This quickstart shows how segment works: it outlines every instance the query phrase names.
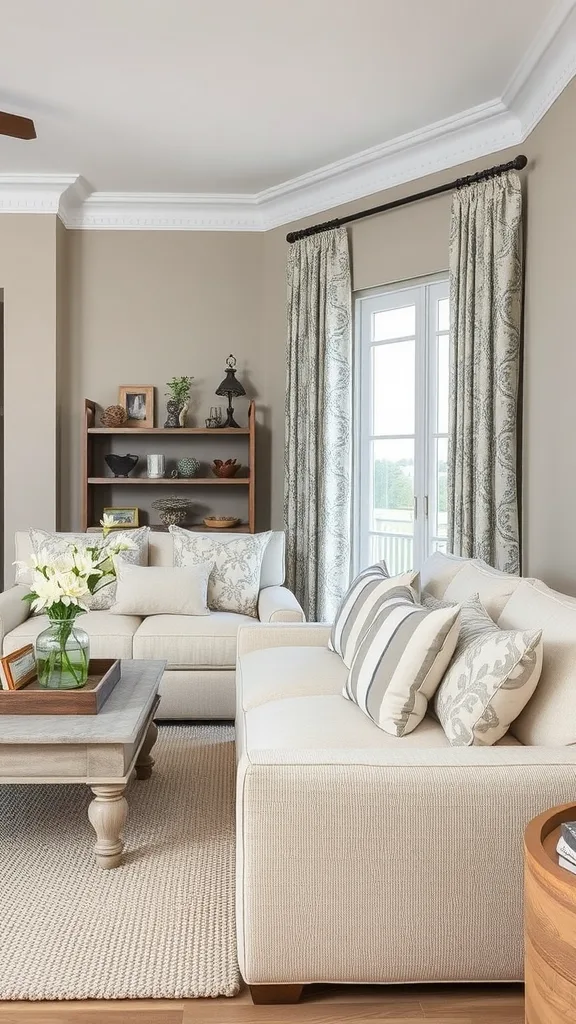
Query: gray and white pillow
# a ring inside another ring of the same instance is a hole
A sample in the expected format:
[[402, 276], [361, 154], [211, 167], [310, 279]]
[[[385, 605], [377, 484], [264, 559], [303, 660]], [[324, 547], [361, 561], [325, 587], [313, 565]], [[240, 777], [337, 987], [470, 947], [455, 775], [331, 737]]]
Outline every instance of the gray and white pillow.
[[460, 606], [429, 611], [414, 601], [413, 593], [409, 587], [399, 588], [395, 595], [382, 602], [370, 626], [360, 642], [353, 659], [343, 695], [356, 703], [367, 716], [384, 731], [394, 736], [401, 737], [413, 731], [425, 716], [428, 704], [442, 678], [456, 647], [460, 625]]
[[[38, 529], [31, 529], [29, 533], [33, 552], [37, 557], [41, 550], [49, 559], [58, 557], [67, 551], [74, 544], [80, 550], [102, 543], [102, 535], [98, 533], [61, 534], [48, 532]], [[148, 548], [149, 526], [134, 529], [110, 531], [104, 543], [115, 543], [120, 540], [125, 539], [136, 545], [135, 549], [127, 550], [122, 553], [123, 560], [134, 565], [146, 566], [148, 562]], [[87, 595], [82, 602], [92, 611], [110, 609], [116, 600], [116, 579], [112, 580], [92, 595]], [[26, 581], [29, 585], [30, 576]]]
[[257, 618], [262, 561], [265, 550], [271, 536], [271, 532], [239, 536], [233, 539], [222, 540], [217, 537], [195, 533], [176, 526], [170, 526], [174, 547], [174, 565], [188, 567], [211, 561], [212, 567], [208, 583], [208, 606], [211, 610], [234, 612]]
[[456, 651], [435, 696], [435, 712], [451, 744], [455, 746], [492, 745], [503, 737], [511, 724], [527, 704], [537, 685], [542, 668], [543, 648], [541, 630], [503, 630], [496, 626], [476, 595], [462, 604], [462, 623]]
[[417, 586], [418, 574], [412, 571], [390, 578], [384, 560], [366, 568], [359, 573], [353, 581], [344, 597], [338, 610], [328, 643], [328, 648], [339, 655], [349, 669], [359, 643], [371, 624], [383, 600], [397, 593], [401, 595], [406, 587]]

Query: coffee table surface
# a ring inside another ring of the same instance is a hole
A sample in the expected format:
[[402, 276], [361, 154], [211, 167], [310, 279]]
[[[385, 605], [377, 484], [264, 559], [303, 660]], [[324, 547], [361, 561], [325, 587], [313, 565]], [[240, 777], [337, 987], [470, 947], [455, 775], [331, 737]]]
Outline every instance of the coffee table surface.
[[129, 744], [135, 742], [155, 700], [157, 691], [165, 668], [165, 661], [121, 659], [121, 678], [97, 715], [26, 715], [4, 716], [0, 719], [0, 746], [6, 744]]

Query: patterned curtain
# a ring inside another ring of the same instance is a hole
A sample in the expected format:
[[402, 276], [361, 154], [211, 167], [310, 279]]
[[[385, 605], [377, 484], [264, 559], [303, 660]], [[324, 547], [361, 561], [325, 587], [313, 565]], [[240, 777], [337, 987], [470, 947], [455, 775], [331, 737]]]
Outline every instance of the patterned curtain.
[[453, 195], [450, 244], [451, 354], [448, 474], [448, 549], [458, 555], [481, 558], [494, 567], [516, 575], [520, 571], [517, 455], [518, 396], [521, 350], [521, 323], [523, 282], [521, 182], [516, 172], [512, 172], [458, 190]]
[[345, 229], [341, 228], [299, 240], [290, 246], [288, 260], [288, 321], [285, 466], [285, 522], [287, 534], [287, 583], [302, 605], [309, 621], [333, 621], [342, 596], [349, 583], [351, 535], [352, 372], [351, 285], [348, 238]]

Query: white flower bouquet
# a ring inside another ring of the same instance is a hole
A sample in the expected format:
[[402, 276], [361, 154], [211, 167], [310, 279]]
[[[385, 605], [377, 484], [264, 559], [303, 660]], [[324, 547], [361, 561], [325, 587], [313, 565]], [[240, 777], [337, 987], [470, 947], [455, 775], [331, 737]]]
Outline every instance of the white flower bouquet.
[[55, 557], [41, 549], [31, 560], [30, 564], [21, 562], [16, 564], [26, 569], [32, 568], [32, 579], [29, 592], [22, 599], [29, 602], [33, 612], [46, 612], [51, 626], [37, 637], [36, 644], [37, 677], [41, 685], [52, 688], [71, 688], [84, 686], [87, 680], [89, 657], [89, 641], [87, 633], [74, 627], [74, 619], [88, 610], [83, 599], [113, 582], [116, 576], [114, 557], [124, 551], [135, 549], [133, 542], [124, 537], [115, 541], [111, 539], [85, 547], [72, 544], [62, 553]]

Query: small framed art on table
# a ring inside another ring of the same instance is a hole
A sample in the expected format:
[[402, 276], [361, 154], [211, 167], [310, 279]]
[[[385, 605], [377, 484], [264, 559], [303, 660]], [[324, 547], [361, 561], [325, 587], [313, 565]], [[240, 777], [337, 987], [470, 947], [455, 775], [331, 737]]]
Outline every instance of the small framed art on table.
[[154, 386], [120, 386], [119, 391], [119, 404], [126, 410], [127, 418], [125, 426], [135, 428], [152, 428], [154, 424]]

